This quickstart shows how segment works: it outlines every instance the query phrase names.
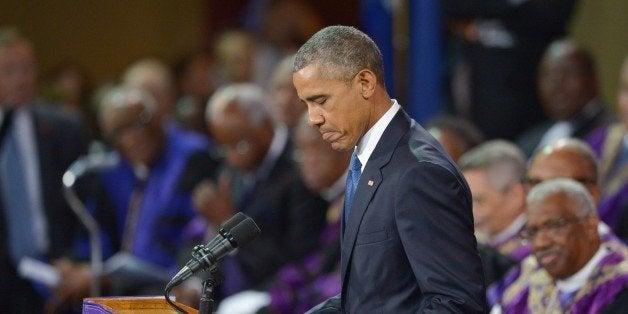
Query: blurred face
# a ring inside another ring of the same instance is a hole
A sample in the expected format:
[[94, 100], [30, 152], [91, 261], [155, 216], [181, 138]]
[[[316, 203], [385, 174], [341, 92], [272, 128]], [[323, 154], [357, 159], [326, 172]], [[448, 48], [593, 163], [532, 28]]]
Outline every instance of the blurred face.
[[160, 122], [153, 116], [148, 115], [144, 110], [144, 106], [138, 103], [121, 107], [109, 106], [103, 109], [100, 120], [101, 128], [103, 135], [112, 146], [119, 151], [121, 155], [133, 165], [142, 165], [150, 166], [157, 158], [163, 148], [164, 136]]
[[270, 92], [270, 109], [276, 119], [286, 125], [291, 129], [297, 125], [302, 115], [306, 108], [300, 104], [300, 101], [292, 81], [292, 72], [284, 71], [279, 71], [274, 74]]
[[580, 182], [587, 188], [593, 197], [596, 204], [599, 198], [599, 186], [595, 174], [595, 170], [586, 160], [582, 155], [571, 151], [558, 149], [548, 154], [541, 152], [534, 158], [528, 169], [526, 181], [526, 186], [528, 190], [534, 185], [547, 180], [555, 178], [570, 178]]
[[297, 149], [295, 152], [298, 162], [299, 168], [305, 183], [308, 188], [315, 193], [319, 193], [323, 190], [332, 186], [343, 174], [348, 166], [351, 152], [339, 152], [332, 150], [328, 143], [322, 140], [320, 136], [316, 130], [308, 126], [300, 126], [295, 133], [295, 142]]
[[428, 130], [441, 144], [445, 150], [455, 162], [463, 155], [467, 148], [463, 140], [461, 139], [452, 132], [436, 128], [432, 128]]
[[556, 55], [550, 53], [545, 55], [541, 62], [539, 72], [539, 92], [544, 110], [549, 117], [553, 119], [566, 119], [574, 116], [596, 95], [594, 77], [585, 70], [581, 58], [572, 53], [567, 52], [563, 52]]
[[246, 172], [254, 171], [261, 163], [269, 148], [272, 137], [272, 126], [267, 127], [255, 127], [241, 114], [226, 114], [219, 117], [213, 117], [211, 125], [212, 135], [223, 151], [225, 155], [226, 160], [231, 167]]
[[34, 54], [30, 43], [23, 41], [8, 46], [0, 49], [0, 103], [7, 103], [16, 106], [22, 105], [32, 100], [35, 94], [36, 76]]
[[540, 264], [553, 278], [560, 279], [571, 276], [581, 269], [590, 259], [598, 249], [599, 241], [597, 230], [598, 221], [594, 216], [582, 217], [576, 215], [575, 207], [577, 203], [563, 193], [555, 193], [540, 202], [529, 204], [526, 212], [528, 221], [525, 229], [535, 256]]
[[513, 198], [512, 186], [505, 191], [501, 191], [491, 185], [487, 177], [486, 170], [482, 169], [470, 169], [463, 172], [464, 176], [468, 183], [472, 194], [474, 223], [477, 231], [487, 235], [494, 235], [502, 231], [513, 221], [509, 216], [512, 211], [513, 206], [522, 208], [522, 202]]
[[300, 99], [307, 104], [308, 116], [310, 125], [317, 127], [322, 136], [323, 140], [331, 144], [333, 149], [341, 151], [352, 150], [361, 138], [375, 122], [370, 122], [371, 116], [370, 107], [360, 93], [360, 84], [356, 74], [349, 83], [336, 79], [330, 79], [322, 77], [319, 64], [313, 63], [293, 74], [293, 81]]
[[628, 129], [628, 58], [624, 62], [622, 68], [620, 76], [619, 88], [618, 95], [618, 109], [620, 117], [620, 121], [624, 124], [624, 128]]

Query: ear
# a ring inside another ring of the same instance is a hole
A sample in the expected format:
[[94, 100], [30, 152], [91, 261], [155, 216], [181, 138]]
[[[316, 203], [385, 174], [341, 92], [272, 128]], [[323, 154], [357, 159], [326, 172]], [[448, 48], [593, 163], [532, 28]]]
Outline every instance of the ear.
[[364, 69], [357, 73], [354, 79], [354, 83], [359, 87], [361, 96], [366, 99], [370, 98], [373, 94], [377, 85], [377, 79], [375, 74], [371, 70], [367, 69]]

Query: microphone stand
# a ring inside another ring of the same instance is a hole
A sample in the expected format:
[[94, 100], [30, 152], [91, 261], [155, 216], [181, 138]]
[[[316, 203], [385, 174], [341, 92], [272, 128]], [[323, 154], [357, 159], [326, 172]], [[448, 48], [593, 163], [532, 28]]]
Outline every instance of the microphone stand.
[[[199, 314], [212, 314], [215, 301], [214, 298], [214, 289], [223, 281], [223, 277], [220, 271], [216, 265], [213, 265], [209, 270], [209, 277], [203, 282], [202, 287], [202, 291], [199, 304]], [[206, 246], [202, 245], [198, 245], [193, 248], [192, 257], [200, 261], [207, 253], [207, 250]]]
[[100, 296], [101, 292], [101, 277], [103, 270], [102, 250], [100, 244], [100, 229], [98, 224], [94, 218], [89, 212], [85, 206], [81, 201], [72, 187], [75, 181], [73, 174], [67, 172], [64, 176], [64, 195], [72, 209], [81, 222], [87, 229], [89, 234], [91, 271], [93, 278], [91, 284], [90, 292], [91, 296]]
[[202, 285], [202, 293], [200, 298], [199, 307], [199, 314], [212, 314], [214, 306], [215, 301], [213, 296], [214, 290], [222, 281], [223, 277], [218, 267], [214, 266], [210, 269], [209, 278], [204, 281]]

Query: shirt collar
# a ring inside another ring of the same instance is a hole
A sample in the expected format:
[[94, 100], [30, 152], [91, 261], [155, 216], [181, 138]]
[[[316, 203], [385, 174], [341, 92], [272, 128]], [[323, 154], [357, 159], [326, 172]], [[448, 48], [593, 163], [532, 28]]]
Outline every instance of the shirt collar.
[[600, 245], [599, 249], [587, 263], [587, 264], [576, 273], [569, 277], [561, 280], [556, 280], [556, 287], [563, 293], [570, 293], [575, 291], [579, 289], [586, 284], [595, 268], [595, 267], [609, 251], [602, 245]]
[[284, 150], [288, 142], [289, 134], [287, 129], [284, 125], [280, 124], [274, 129], [274, 135], [269, 149], [262, 162], [255, 172], [255, 179], [260, 180], [266, 179], [272, 169]]
[[527, 220], [525, 214], [522, 213], [510, 224], [503, 230], [493, 236], [490, 237], [488, 241], [491, 244], [498, 244], [510, 239], [514, 236], [519, 233], [524, 226]]
[[359, 141], [355, 149], [362, 166], [361, 170], [363, 171], [369, 159], [385, 130], [400, 108], [400, 106], [396, 100], [392, 99], [392, 105], [388, 110], [367, 132]]

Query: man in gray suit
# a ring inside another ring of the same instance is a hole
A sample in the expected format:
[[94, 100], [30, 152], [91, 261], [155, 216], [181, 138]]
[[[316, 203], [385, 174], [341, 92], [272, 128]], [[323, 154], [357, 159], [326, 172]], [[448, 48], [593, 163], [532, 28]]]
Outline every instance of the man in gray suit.
[[311, 312], [382, 313], [453, 312], [473, 313], [485, 311], [485, 297], [481, 264], [473, 234], [473, 223], [470, 191], [461, 173], [436, 140], [405, 113], [398, 103], [390, 98], [385, 89], [381, 52], [367, 35], [354, 28], [343, 26], [332, 26], [319, 31], [300, 48], [295, 58], [293, 79], [300, 99], [307, 105], [310, 124], [318, 128], [324, 138], [335, 150], [354, 150], [346, 186], [341, 246], [341, 267], [342, 293], [314, 308]]

